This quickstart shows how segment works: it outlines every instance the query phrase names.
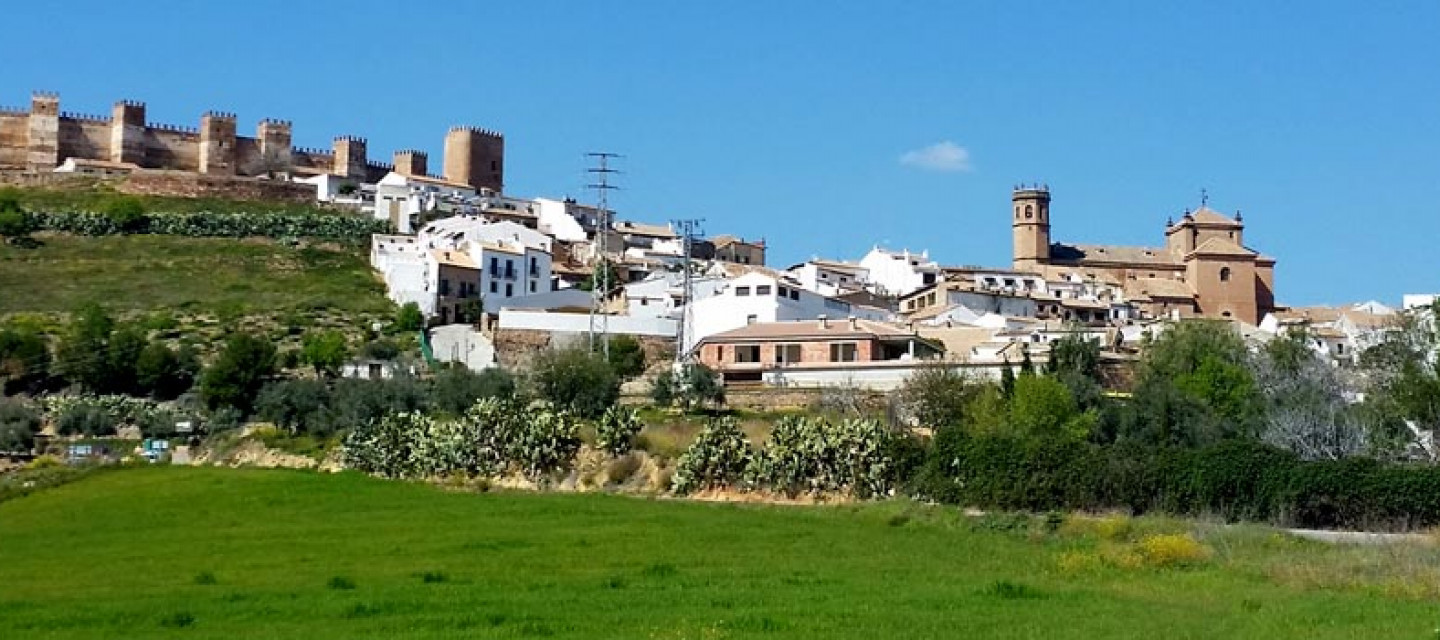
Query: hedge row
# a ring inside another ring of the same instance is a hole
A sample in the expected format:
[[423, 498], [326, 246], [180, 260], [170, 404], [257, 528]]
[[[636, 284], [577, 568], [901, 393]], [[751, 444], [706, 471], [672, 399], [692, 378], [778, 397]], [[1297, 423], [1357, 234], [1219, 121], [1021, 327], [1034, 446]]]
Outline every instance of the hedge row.
[[992, 508], [1035, 510], [1127, 510], [1134, 513], [1159, 512], [1188, 516], [1217, 515], [1231, 521], [1265, 521], [1284, 526], [1355, 529], [1414, 529], [1440, 524], [1440, 467], [1387, 464], [1364, 458], [1311, 462], [1303, 461], [1289, 453], [1259, 443], [1236, 441], [1200, 449], [1164, 449], [1118, 446], [1103, 447], [1081, 442], [1037, 442], [995, 437], [974, 438], [949, 430], [938, 435], [926, 466], [915, 482], [915, 493], [938, 501]]
[[253, 213], [188, 212], [184, 213], [149, 213], [138, 219], [127, 221], [104, 213], [86, 212], [29, 212], [28, 216], [32, 229], [90, 236], [101, 236], [137, 233], [199, 237], [236, 237], [315, 238], [337, 240], [368, 240], [372, 234], [389, 232], [389, 222], [361, 216], [298, 214], [273, 212]]

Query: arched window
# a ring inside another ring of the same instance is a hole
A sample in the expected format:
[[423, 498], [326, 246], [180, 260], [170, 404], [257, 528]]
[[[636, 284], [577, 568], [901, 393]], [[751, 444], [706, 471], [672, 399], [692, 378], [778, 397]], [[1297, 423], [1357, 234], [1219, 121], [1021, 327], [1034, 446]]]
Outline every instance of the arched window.
[[1033, 205], [1025, 205], [1025, 219], [1029, 219], [1033, 218]]
[[1221, 267], [1219, 273], [1219, 277], [1220, 281], [1224, 282], [1228, 282], [1230, 278], [1231, 272], [1230, 267]]

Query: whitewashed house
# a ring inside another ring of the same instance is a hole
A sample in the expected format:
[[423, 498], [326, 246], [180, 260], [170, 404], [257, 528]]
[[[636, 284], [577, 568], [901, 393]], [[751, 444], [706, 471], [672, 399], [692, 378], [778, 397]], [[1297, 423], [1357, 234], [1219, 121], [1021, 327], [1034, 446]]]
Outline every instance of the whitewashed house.
[[939, 282], [942, 278], [942, 268], [928, 257], [928, 252], [912, 253], [907, 250], [896, 252], [874, 247], [858, 264], [867, 271], [867, 280], [873, 292], [883, 295], [903, 296], [922, 288]]
[[755, 271], [732, 279], [721, 291], [707, 298], [695, 301], [689, 315], [691, 323], [686, 333], [686, 350], [692, 349], [697, 342], [705, 337], [758, 322], [778, 322], [799, 320], [842, 319], [853, 317], [866, 320], [890, 321], [892, 314], [887, 310], [857, 305], [804, 290], [793, 280], [780, 277], [774, 272]]
[[423, 213], [436, 209], [442, 201], [462, 202], [477, 195], [475, 188], [466, 184], [447, 181], [439, 178], [403, 175], [393, 171], [376, 183], [374, 214], [376, 219], [388, 220], [396, 230], [402, 233], [413, 233]]
[[[677, 318], [684, 299], [684, 275], [679, 272], [657, 272], [642, 280], [625, 285], [627, 316], [642, 317]], [[729, 279], [723, 276], [701, 275], [692, 275], [691, 286], [691, 296], [694, 301], [704, 300], [721, 292], [728, 286]]]
[[826, 296], [837, 296], [858, 291], [865, 290], [868, 283], [868, 270], [856, 263], [817, 259], [791, 266], [786, 272], [804, 289]]

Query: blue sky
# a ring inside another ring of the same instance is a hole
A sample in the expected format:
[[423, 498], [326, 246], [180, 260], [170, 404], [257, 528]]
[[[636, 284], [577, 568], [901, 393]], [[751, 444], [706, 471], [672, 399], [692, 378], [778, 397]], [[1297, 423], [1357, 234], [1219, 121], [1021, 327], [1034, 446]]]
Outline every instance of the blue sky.
[[1244, 212], [1248, 245], [1278, 258], [1277, 287], [1282, 303], [1336, 303], [1374, 298], [1397, 303], [1401, 293], [1440, 290], [1440, 37], [1440, 2], [1087, 2], [547, 2], [97, 2], [23, 3], [6, 10], [12, 24], [53, 26], [7, 31], [5, 63], [0, 64], [0, 104], [23, 105], [32, 89], [58, 90], [65, 110], [102, 114], [120, 97], [145, 100], [152, 121], [193, 125], [209, 107], [237, 112], [246, 131], [262, 116], [292, 119], [298, 145], [325, 147], [338, 133], [368, 136], [371, 157], [386, 160], [395, 148], [419, 147], [438, 157], [447, 126], [473, 123], [507, 134], [507, 189], [517, 196], [582, 196], [586, 150], [623, 152], [623, 190], [612, 200], [623, 216], [652, 221], [702, 216], [706, 231], [766, 238], [777, 266], [811, 257], [860, 257], [873, 243], [928, 250], [944, 264], [1008, 264], [1008, 191], [1017, 182], [1044, 181], [1052, 187], [1056, 240], [1160, 245], [1164, 220], [1196, 206], [1203, 187], [1217, 210]]

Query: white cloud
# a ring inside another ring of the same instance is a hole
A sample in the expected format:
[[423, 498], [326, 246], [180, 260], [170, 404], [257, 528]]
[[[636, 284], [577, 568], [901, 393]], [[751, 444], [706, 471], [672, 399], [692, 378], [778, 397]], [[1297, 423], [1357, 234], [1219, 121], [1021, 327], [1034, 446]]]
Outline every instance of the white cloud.
[[945, 172], [966, 172], [971, 170], [970, 155], [967, 149], [947, 140], [922, 148], [906, 152], [900, 156], [899, 160], [902, 165], [930, 171]]

